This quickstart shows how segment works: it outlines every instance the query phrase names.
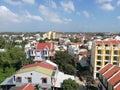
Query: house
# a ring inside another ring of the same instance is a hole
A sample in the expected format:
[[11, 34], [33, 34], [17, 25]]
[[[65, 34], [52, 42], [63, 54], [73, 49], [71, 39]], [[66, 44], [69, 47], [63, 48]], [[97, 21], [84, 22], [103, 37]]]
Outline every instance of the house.
[[55, 74], [57, 70], [57, 67], [56, 67], [48, 62], [41, 61], [41, 62], [33, 64], [31, 64], [24, 66], [13, 75], [5, 80], [4, 82], [0, 84], [1, 87], [3, 88], [7, 88], [7, 90], [11, 87], [13, 86], [20, 87], [29, 83], [31, 83], [33, 86], [38, 85], [42, 88], [39, 90], [45, 90], [51, 88], [51, 87], [53, 83], [52, 81], [53, 81]]
[[120, 67], [109, 63], [107, 64], [102, 68], [100, 69], [98, 74], [97, 75], [98, 78], [100, 82], [98, 85], [99, 90], [120, 90], [120, 77], [119, 79], [120, 75]]
[[90, 69], [93, 74], [94, 80], [96, 77], [97, 72], [98, 74], [99, 69], [103, 67], [108, 63], [110, 63], [114, 65], [119, 65], [120, 57], [119, 59], [120, 55], [119, 53], [120, 51], [120, 40], [103, 40], [99, 41], [93, 41], [91, 52], [90, 68]]
[[[10, 77], [8, 78], [0, 84], [0, 87], [6, 90], [8, 90], [12, 87], [13, 88], [17, 87], [18, 88], [30, 88], [28, 87], [34, 88], [33, 86], [39, 85], [38, 86], [40, 87], [39, 90], [47, 90], [51, 88], [51, 87], [56, 88], [61, 88], [61, 85], [65, 79], [72, 78], [70, 79], [75, 80], [74, 76], [69, 75], [59, 71], [58, 68], [58, 66], [54, 63], [49, 60], [45, 60], [47, 61], [42, 61], [38, 63], [32, 64], [31, 64], [24, 66], [14, 74]], [[24, 89], [27, 90], [29, 89]]]
[[37, 43], [36, 45], [35, 52], [35, 56], [34, 60], [36, 61], [45, 60], [51, 60], [54, 56], [55, 54], [54, 49], [54, 45], [55, 44], [46, 42], [44, 43]]
[[50, 32], [43, 34], [43, 39], [47, 39], [45, 38], [50, 39], [58, 39], [62, 37], [62, 33], [61, 32], [51, 31]]

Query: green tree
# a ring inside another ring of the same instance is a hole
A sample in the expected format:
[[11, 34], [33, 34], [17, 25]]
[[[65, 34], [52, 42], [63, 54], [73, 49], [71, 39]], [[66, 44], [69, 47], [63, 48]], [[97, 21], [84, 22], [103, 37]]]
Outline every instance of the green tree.
[[0, 50], [2, 48], [3, 49], [4, 48], [6, 44], [5, 43], [5, 39], [1, 37], [0, 38]]
[[63, 90], [79, 90], [79, 86], [74, 80], [70, 79], [66, 80], [64, 80], [61, 87]]
[[[58, 64], [60, 71], [64, 71], [62, 72], [69, 74], [74, 75], [74, 74], [76, 70], [74, 66], [73, 68], [74, 63], [73, 65], [73, 59], [71, 55], [70, 55], [66, 52], [57, 52], [55, 56], [55, 63]], [[69, 69], [68, 70], [68, 68], [69, 68]]]
[[76, 70], [72, 65], [68, 64], [67, 64], [63, 67], [65, 67], [64, 70], [64, 72], [68, 74], [73, 75], [75, 74]]

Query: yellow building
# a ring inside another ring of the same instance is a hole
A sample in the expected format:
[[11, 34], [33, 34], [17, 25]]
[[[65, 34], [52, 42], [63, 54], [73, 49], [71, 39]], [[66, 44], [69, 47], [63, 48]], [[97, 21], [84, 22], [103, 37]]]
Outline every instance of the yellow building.
[[52, 33], [50, 30], [50, 32], [43, 34], [43, 38], [46, 39], [46, 38], [49, 39], [57, 39], [62, 37], [62, 33], [61, 32], [57, 32], [53, 31]]
[[120, 57], [120, 39], [119, 41], [117, 40], [108, 40], [106, 41], [102, 40], [100, 41], [94, 41], [92, 47], [91, 55], [90, 68], [91, 72], [93, 73], [94, 79], [96, 78], [96, 74], [97, 74], [99, 69], [104, 66], [108, 63], [114, 64], [115, 65], [119, 65]]

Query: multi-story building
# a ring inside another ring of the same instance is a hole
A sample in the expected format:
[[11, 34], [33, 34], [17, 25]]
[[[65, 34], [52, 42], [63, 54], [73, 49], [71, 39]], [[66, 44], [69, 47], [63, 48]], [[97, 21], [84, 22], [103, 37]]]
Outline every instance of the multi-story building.
[[45, 42], [47, 43], [38, 43], [36, 46], [35, 52], [35, 56], [34, 60], [36, 61], [43, 60], [51, 60], [54, 56], [55, 55], [54, 48], [54, 44], [53, 43], [49, 43]]
[[97, 74], [99, 69], [104, 66], [108, 63], [114, 64], [115, 65], [119, 65], [120, 57], [120, 41], [116, 40], [108, 40], [104, 41], [106, 40], [103, 40], [99, 41], [93, 41], [93, 43], [91, 51], [91, 58], [90, 65], [91, 63], [90, 68], [90, 69], [93, 74], [94, 78], [96, 78], [96, 74]]
[[62, 33], [61, 32], [57, 32], [53, 31], [52, 33], [50, 30], [50, 32], [43, 34], [43, 38], [46, 39], [46, 38], [49, 39], [58, 39], [62, 37]]

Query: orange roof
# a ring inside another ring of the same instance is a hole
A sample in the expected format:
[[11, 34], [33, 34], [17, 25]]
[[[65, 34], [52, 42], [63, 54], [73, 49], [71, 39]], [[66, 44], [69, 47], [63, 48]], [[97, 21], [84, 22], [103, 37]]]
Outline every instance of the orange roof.
[[96, 45], [100, 44], [101, 45], [104, 43], [101, 41], [95, 41]]
[[120, 82], [120, 72], [117, 73], [111, 77], [108, 81], [112, 86], [114, 86], [118, 83]]
[[83, 52], [78, 53], [81, 55], [87, 55], [87, 51], [85, 51]]
[[114, 90], [120, 90], [120, 83], [118, 83], [114, 88]]
[[36, 50], [42, 50], [47, 47], [49, 50], [53, 50], [54, 48], [53, 44], [51, 43], [46, 42], [44, 43], [37, 43]]
[[114, 66], [110, 68], [103, 76], [107, 79], [114, 75], [114, 74], [120, 70], [120, 68], [118, 66]]
[[18, 87], [18, 90], [34, 90], [35, 88], [32, 84], [28, 83], [28, 84]]
[[105, 44], [111, 44], [110, 40], [106, 40], [108, 41], [102, 41], [104, 45]]
[[104, 41], [106, 40], [102, 40], [100, 41], [95, 41], [96, 45], [101, 44], [99, 45], [104, 44], [108, 44], [109, 45], [110, 44], [115, 45], [120, 44], [120, 40], [108, 40]]
[[99, 70], [99, 73], [103, 74], [104, 73], [113, 66], [113, 65], [109, 63], [107, 64], [102, 68]]

